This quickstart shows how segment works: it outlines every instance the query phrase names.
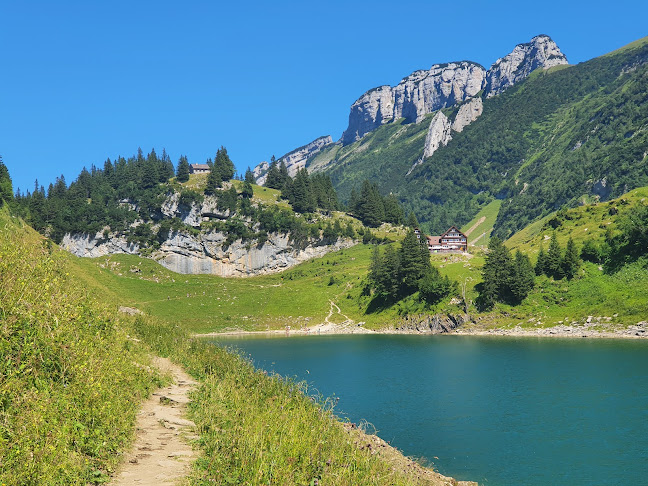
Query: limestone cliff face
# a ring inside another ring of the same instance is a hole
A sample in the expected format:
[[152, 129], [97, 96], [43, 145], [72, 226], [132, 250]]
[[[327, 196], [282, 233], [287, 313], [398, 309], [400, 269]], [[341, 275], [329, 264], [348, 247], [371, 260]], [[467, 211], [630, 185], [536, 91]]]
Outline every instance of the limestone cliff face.
[[424, 154], [425, 158], [429, 157], [441, 146], [445, 146], [451, 139], [451, 124], [449, 119], [445, 116], [443, 112], [439, 111], [433, 118], [426, 136]]
[[462, 132], [464, 128], [477, 119], [483, 112], [483, 102], [481, 98], [473, 98], [473, 99], [461, 105], [452, 124], [452, 130], [456, 132]]
[[[308, 160], [326, 147], [333, 143], [332, 137], [330, 135], [320, 137], [309, 143], [286, 154], [277, 160], [278, 165], [284, 162], [290, 176], [294, 177], [298, 171], [306, 166]], [[265, 183], [266, 178], [269, 165], [266, 161], [256, 167], [253, 172], [257, 184], [261, 185]]]
[[[256, 241], [243, 241], [239, 239], [227, 245], [227, 233], [217, 230], [194, 232], [189, 228], [184, 230], [170, 231], [158, 249], [153, 252], [151, 257], [165, 267], [177, 273], [190, 274], [210, 274], [225, 277], [240, 277], [278, 272], [312, 258], [320, 257], [332, 251], [352, 246], [356, 243], [350, 239], [340, 238], [336, 240], [311, 238], [300, 244], [295, 244], [287, 234], [279, 233], [268, 234], [267, 240], [261, 244]], [[66, 234], [61, 243], [62, 248], [80, 257], [102, 257], [118, 253], [139, 254], [142, 249], [136, 244], [128, 242], [124, 235], [113, 233], [104, 237], [103, 229], [94, 235], [86, 234]], [[227, 220], [230, 216], [229, 210], [219, 210], [217, 206], [217, 198], [207, 195], [201, 203], [194, 202], [189, 206], [181, 204], [179, 193], [170, 193], [159, 209], [161, 214], [166, 219], [178, 218], [186, 225], [199, 229], [204, 221]]]
[[432, 119], [426, 136], [423, 157], [415, 162], [409, 170], [406, 175], [408, 175], [413, 171], [415, 167], [423, 163], [424, 159], [432, 156], [439, 148], [448, 144], [452, 138], [452, 132], [462, 132], [464, 128], [477, 119], [483, 113], [483, 103], [481, 98], [474, 98], [461, 105], [452, 122], [443, 112], [439, 111]]
[[[567, 59], [552, 39], [544, 34], [534, 37], [529, 43], [517, 45], [512, 52], [496, 61], [488, 71], [478, 64], [466, 61], [435, 65], [428, 71], [423, 70], [417, 71], [406, 77], [396, 87], [382, 86], [369, 91], [360, 97], [351, 107], [348, 126], [341, 138], [341, 142], [345, 145], [352, 143], [384, 124], [403, 118], [410, 122], [419, 122], [428, 114], [443, 108], [454, 106], [474, 97], [483, 89], [487, 97], [494, 96], [524, 79], [536, 68], [548, 68], [567, 63]], [[459, 132], [464, 128], [459, 124], [452, 129]]]
[[429, 71], [419, 70], [404, 78], [396, 87], [383, 86], [367, 92], [352, 105], [349, 117], [349, 125], [341, 140], [343, 144], [352, 143], [383, 124], [402, 118], [410, 122], [419, 122], [428, 114], [443, 108], [452, 106], [474, 96], [482, 89], [486, 76], [486, 70], [477, 63], [465, 62], [435, 65]]
[[[339, 239], [335, 241], [314, 240], [303, 246], [295, 246], [286, 234], [270, 234], [267, 241], [262, 245], [237, 240], [229, 246], [225, 246], [227, 235], [217, 231], [202, 233], [196, 236], [181, 231], [170, 233], [169, 238], [150, 256], [163, 266], [172, 271], [183, 274], [208, 274], [226, 277], [241, 277], [278, 272], [312, 258], [320, 257], [330, 252], [352, 246], [354, 242], [349, 239]], [[125, 238], [114, 236], [104, 240], [101, 232], [94, 235], [65, 235], [60, 247], [80, 257], [102, 257], [118, 253], [138, 254], [140, 249], [137, 245], [127, 243]]]
[[497, 60], [489, 69], [486, 81], [486, 89], [487, 97], [492, 97], [502, 92], [507, 88], [526, 78], [532, 71], [540, 67], [547, 69], [559, 65], [568, 64], [567, 59], [553, 40], [548, 35], [540, 35], [535, 37], [528, 43], [517, 45], [511, 53], [504, 57]]

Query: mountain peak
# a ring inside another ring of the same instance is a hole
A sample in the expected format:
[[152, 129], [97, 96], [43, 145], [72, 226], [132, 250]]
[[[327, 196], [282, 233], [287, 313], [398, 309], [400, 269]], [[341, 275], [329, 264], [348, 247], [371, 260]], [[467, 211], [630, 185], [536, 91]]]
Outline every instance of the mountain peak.
[[530, 42], [517, 45], [512, 52], [496, 61], [488, 71], [486, 79], [486, 87], [487, 97], [495, 96], [528, 76], [531, 72], [540, 67], [546, 69], [563, 64], [568, 64], [567, 59], [555, 42], [547, 35], [541, 34], [532, 38]]

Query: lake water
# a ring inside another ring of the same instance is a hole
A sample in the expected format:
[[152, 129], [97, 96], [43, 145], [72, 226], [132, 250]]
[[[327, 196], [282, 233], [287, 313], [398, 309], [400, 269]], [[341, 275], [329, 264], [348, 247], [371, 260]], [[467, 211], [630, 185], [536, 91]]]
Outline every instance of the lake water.
[[485, 485], [593, 485], [648, 484], [648, 341], [552, 339], [456, 336], [349, 335], [345, 336], [297, 336], [286, 338], [226, 338], [217, 341], [238, 347], [253, 358], [256, 366], [305, 381], [323, 395], [340, 397], [336, 412], [355, 423], [364, 419], [374, 425], [381, 437], [410, 456], [427, 458], [440, 473], [464, 480], [473, 480]]

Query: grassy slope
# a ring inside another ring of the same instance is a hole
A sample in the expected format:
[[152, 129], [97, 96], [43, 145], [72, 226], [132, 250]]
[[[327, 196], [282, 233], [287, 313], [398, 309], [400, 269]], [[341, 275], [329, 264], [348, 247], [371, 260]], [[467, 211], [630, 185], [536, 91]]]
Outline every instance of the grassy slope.
[[111, 310], [93, 300], [75, 277], [75, 269], [69, 263], [72, 258], [0, 208], [0, 484], [86, 484], [103, 481], [119, 460], [119, 453], [131, 440], [138, 403], [158, 381], [147, 369], [148, 359], [126, 334], [126, 328]]
[[[306, 484], [439, 485], [448, 482], [397, 454], [375, 454], [371, 448], [357, 446], [373, 441], [357, 431], [349, 433], [333, 414], [331, 403], [309, 396], [307, 385], [269, 376], [224, 349], [190, 339], [185, 328], [153, 318], [118, 318], [114, 310], [131, 291], [144, 298], [149, 280], [129, 280], [119, 277], [121, 266], [110, 270], [58, 250], [24, 224], [0, 210], [0, 473], [1, 485], [38, 484], [92, 484], [105, 482], [131, 439], [138, 404], [160, 380], [147, 366], [148, 351], [173, 358], [203, 383], [192, 399], [190, 412], [201, 436], [197, 443], [204, 451], [192, 474], [192, 484]], [[143, 275], [174, 279], [151, 261], [142, 260]], [[91, 296], [100, 296], [104, 306]]]
[[[405, 313], [461, 312], [460, 306], [447, 301], [432, 308], [425, 308], [413, 297], [377, 312], [366, 313], [370, 299], [362, 294], [371, 254], [371, 246], [359, 245], [297, 266], [280, 274], [241, 279], [224, 279], [210, 276], [173, 274], [151, 261], [131, 256], [120, 255], [94, 260], [77, 260], [85, 275], [93, 275], [91, 280], [105, 292], [114, 292], [121, 303], [139, 308], [151, 315], [170, 323], [178, 322], [193, 332], [207, 332], [238, 329], [245, 330], [280, 329], [287, 325], [297, 328], [323, 323], [331, 308], [330, 301], [336, 302], [343, 314], [357, 322], [364, 322], [365, 327], [378, 329], [393, 325]], [[648, 277], [644, 280], [642, 270], [636, 268], [614, 276], [603, 275], [597, 266], [585, 265], [582, 276], [569, 283], [540, 278], [536, 290], [523, 305], [516, 308], [500, 305], [494, 313], [484, 317], [488, 322], [513, 323], [539, 316], [551, 316], [543, 322], [551, 326], [564, 318], [583, 319], [592, 314], [618, 315], [613, 321], [621, 325], [636, 323], [648, 314], [648, 306], [634, 303], [642, 292], [648, 291]], [[617, 200], [571, 209], [559, 218], [561, 223], [556, 230], [559, 242], [564, 247], [570, 234], [579, 247], [586, 238], [601, 238], [607, 228], [615, 229], [616, 219], [632, 206], [648, 199], [648, 188], [640, 188]], [[470, 256], [454, 255], [432, 255], [432, 262], [442, 273], [467, 286], [467, 299], [474, 300], [477, 294], [473, 287], [481, 281], [481, 268], [485, 258], [478, 246]], [[529, 226], [508, 241], [507, 247], [529, 253], [533, 262], [542, 241], [546, 249], [553, 230], [547, 223], [555, 214]], [[488, 229], [496, 215], [497, 203], [491, 203], [482, 214], [487, 218], [480, 228]], [[330, 319], [335, 322], [344, 321], [344, 316], [335, 313]], [[618, 305], [624, 299], [632, 304]], [[613, 207], [619, 214], [609, 214]]]
[[464, 225], [461, 229], [462, 232], [466, 232], [472, 229], [472, 231], [468, 237], [468, 244], [471, 246], [487, 246], [502, 202], [501, 200], [493, 200], [482, 209], [471, 221]]

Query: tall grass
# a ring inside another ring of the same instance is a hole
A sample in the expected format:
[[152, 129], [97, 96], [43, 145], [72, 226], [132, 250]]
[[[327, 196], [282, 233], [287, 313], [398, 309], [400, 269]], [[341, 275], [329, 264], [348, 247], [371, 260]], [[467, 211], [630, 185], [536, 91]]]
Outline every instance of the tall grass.
[[0, 214], [0, 484], [86, 484], [103, 482], [119, 460], [119, 453], [130, 441], [139, 400], [156, 384], [156, 376], [147, 369], [145, 356], [129, 339], [112, 313], [98, 305], [73, 280], [65, 263], [69, 257], [54, 249], [50, 243], [4, 212]]
[[137, 336], [153, 347], [154, 351], [179, 362], [193, 375], [201, 381], [201, 386], [192, 396], [190, 415], [197, 425], [203, 455], [198, 459], [192, 479], [192, 484], [281, 485], [387, 485], [446, 484], [447, 478], [421, 475], [421, 471], [400, 455], [400, 464], [386, 461], [371, 448], [358, 448], [356, 439], [333, 414], [333, 401], [310, 395], [307, 385], [257, 370], [246, 360], [227, 350], [201, 340], [191, 340], [181, 327], [139, 316], [136, 321]]

